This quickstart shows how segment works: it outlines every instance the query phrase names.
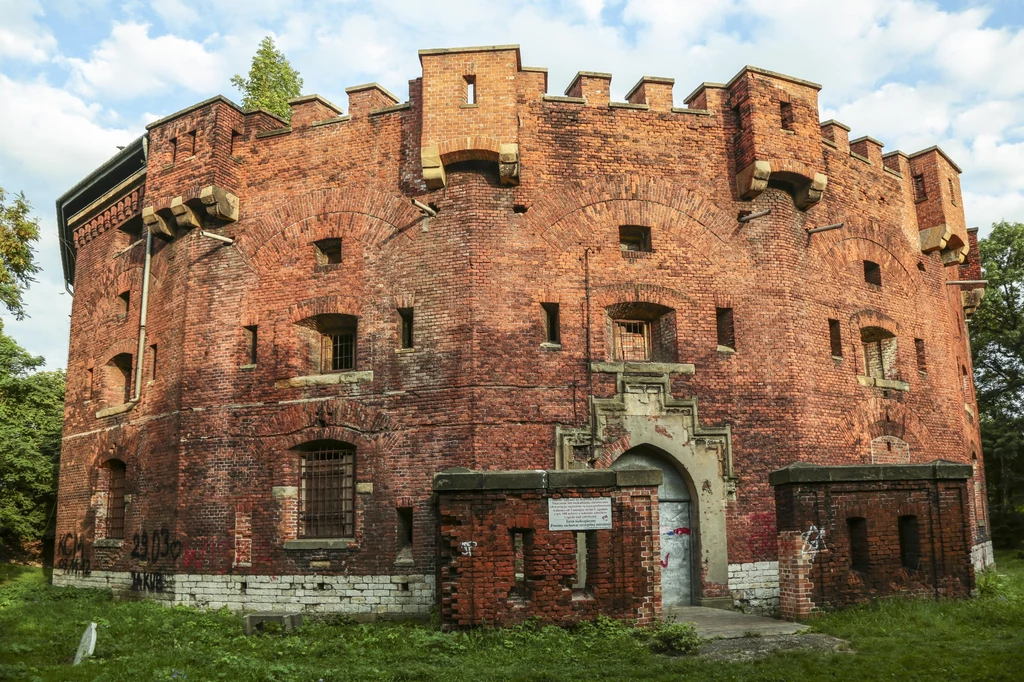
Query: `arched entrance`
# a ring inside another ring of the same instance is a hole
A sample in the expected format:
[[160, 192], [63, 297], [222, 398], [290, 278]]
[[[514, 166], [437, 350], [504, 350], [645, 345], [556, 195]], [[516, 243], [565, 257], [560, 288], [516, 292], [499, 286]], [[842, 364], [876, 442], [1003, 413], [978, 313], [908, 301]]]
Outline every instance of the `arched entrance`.
[[612, 465], [613, 469], [641, 466], [659, 469], [663, 475], [663, 483], [658, 487], [661, 551], [660, 561], [661, 567], [662, 604], [665, 607], [692, 605], [693, 600], [692, 568], [693, 564], [693, 536], [691, 524], [691, 496], [689, 488], [682, 474], [669, 458], [654, 447], [639, 446], [624, 453]]

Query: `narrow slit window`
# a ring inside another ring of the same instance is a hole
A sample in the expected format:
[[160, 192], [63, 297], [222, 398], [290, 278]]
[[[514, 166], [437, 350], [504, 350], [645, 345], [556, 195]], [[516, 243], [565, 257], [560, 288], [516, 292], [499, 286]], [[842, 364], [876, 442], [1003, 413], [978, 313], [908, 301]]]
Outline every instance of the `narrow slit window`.
[[913, 176], [913, 182], [915, 201], [924, 201], [927, 197], [925, 181], [923, 175], [918, 175]]
[[157, 379], [158, 375], [158, 344], [154, 344], [149, 347], [150, 357], [150, 380], [152, 381]]
[[639, 252], [652, 252], [651, 237], [651, 232], [649, 227], [643, 226], [625, 225], [619, 227], [619, 242], [621, 251], [634, 253]]
[[954, 185], [952, 178], [947, 178], [949, 188], [950, 200], [952, 205], [956, 206], [956, 197]]
[[586, 591], [587, 577], [588, 549], [588, 531], [582, 531], [580, 532], [575, 532], [576, 548], [576, 576], [572, 586], [573, 590], [578, 592], [582, 592]]
[[915, 515], [899, 516], [898, 524], [901, 564], [904, 568], [911, 570], [918, 570], [920, 565], [920, 543], [918, 519]]
[[841, 328], [839, 320], [835, 319], [828, 319], [831, 355], [835, 358], [840, 358], [843, 356], [841, 335]]
[[882, 285], [882, 281], [881, 272], [879, 264], [865, 259], [864, 264], [864, 280], [869, 284], [880, 286]]
[[782, 129], [790, 131], [794, 130], [793, 123], [794, 125], [794, 117], [791, 103], [787, 102], [780, 102], [780, 111], [781, 125]]
[[242, 136], [240, 132], [232, 130], [231, 137], [231, 147], [230, 154], [233, 156], [238, 156], [241, 150]]
[[123, 539], [124, 535], [125, 505], [125, 492], [126, 468], [125, 463], [119, 460], [109, 460], [108, 465], [108, 486], [106, 516], [106, 537], [112, 539]]
[[129, 309], [131, 296], [130, 291], [124, 291], [118, 295], [118, 314], [121, 316], [126, 316]]
[[397, 559], [412, 559], [413, 534], [413, 509], [410, 507], [396, 508], [397, 522]]
[[258, 332], [258, 325], [252, 325], [243, 327], [243, 340], [246, 364], [254, 365], [257, 364]]
[[414, 348], [414, 308], [399, 308], [398, 312], [400, 320], [401, 334], [401, 349], [410, 349]]
[[926, 372], [927, 370], [926, 362], [925, 343], [923, 339], [918, 338], [914, 340], [915, 344], [916, 357], [917, 361], [917, 367], [920, 372]]
[[477, 104], [476, 93], [476, 75], [466, 75], [464, 78], [466, 89], [466, 104]]
[[716, 308], [717, 342], [719, 346], [735, 350], [736, 347], [733, 308]]
[[88, 368], [86, 375], [85, 398], [86, 401], [90, 401], [93, 399], [94, 381], [94, 368]]
[[109, 374], [113, 383], [111, 389], [106, 398], [112, 402], [116, 400], [126, 403], [130, 401], [132, 392], [132, 374], [133, 358], [131, 354], [123, 353], [111, 358]]
[[508, 596], [513, 599], [528, 601], [530, 597], [527, 579], [528, 557], [529, 551], [532, 544], [532, 530], [510, 529], [511, 548], [512, 552], [513, 584]]
[[870, 563], [869, 559], [870, 555], [869, 548], [867, 523], [865, 517], [852, 517], [847, 519], [847, 527], [850, 544], [850, 552], [851, 568], [860, 571], [867, 571]]
[[560, 312], [558, 303], [542, 303], [541, 305], [545, 315], [545, 342], [552, 344], [560, 344]]
[[183, 159], [194, 155], [195, 151], [196, 131], [191, 131], [179, 138], [178, 151]]
[[171, 154], [171, 162], [173, 163], [179, 160], [179, 149], [178, 138], [171, 138], [169, 142]]

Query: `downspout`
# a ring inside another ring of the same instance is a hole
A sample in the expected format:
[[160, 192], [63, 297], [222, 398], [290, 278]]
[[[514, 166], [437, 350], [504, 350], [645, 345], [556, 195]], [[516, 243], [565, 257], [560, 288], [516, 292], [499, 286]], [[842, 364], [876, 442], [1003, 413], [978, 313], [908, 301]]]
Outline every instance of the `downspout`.
[[592, 347], [591, 292], [589, 255], [592, 250], [589, 246], [584, 249], [585, 285], [585, 307], [586, 341], [585, 346], [588, 387], [588, 409], [590, 425], [590, 460], [594, 460], [596, 456], [596, 441], [597, 419], [596, 408], [594, 404], [594, 389]]
[[[150, 280], [153, 243], [153, 233], [145, 226], [146, 232], [146, 245], [140, 318], [140, 324], [138, 345], [136, 357], [135, 383], [132, 403], [137, 403], [141, 397], [147, 322], [148, 314], [148, 300]], [[148, 163], [148, 137], [143, 136], [143, 143], [144, 157]]]

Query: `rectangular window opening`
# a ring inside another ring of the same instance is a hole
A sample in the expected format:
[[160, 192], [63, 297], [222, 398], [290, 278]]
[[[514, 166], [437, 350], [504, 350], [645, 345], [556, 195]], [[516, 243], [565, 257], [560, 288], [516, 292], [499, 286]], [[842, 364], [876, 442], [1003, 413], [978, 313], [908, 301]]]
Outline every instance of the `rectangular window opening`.
[[918, 519], [915, 515], [899, 516], [898, 527], [901, 562], [902, 567], [911, 570], [918, 570], [920, 566], [920, 543]]
[[648, 361], [651, 357], [651, 331], [649, 322], [637, 320], [617, 320], [613, 321], [614, 329], [614, 341], [615, 359], [621, 361]]
[[302, 511], [301, 529], [303, 537], [354, 537], [355, 459], [354, 449], [323, 448], [303, 454], [301, 459], [300, 486], [300, 507]]
[[413, 508], [410, 507], [396, 508], [397, 520], [397, 547], [400, 552], [407, 549], [411, 550], [413, 543]]
[[532, 530], [510, 529], [514, 582], [509, 594], [509, 598], [527, 601], [530, 597], [527, 581], [527, 568], [529, 548], [532, 544]]
[[645, 226], [627, 225], [619, 227], [619, 236], [620, 250], [623, 252], [652, 252], [651, 233], [650, 228]]
[[553, 344], [560, 344], [560, 312], [558, 303], [540, 303], [545, 313], [545, 342]]
[[126, 470], [125, 464], [117, 460], [111, 460], [108, 465], [109, 479], [107, 502], [106, 537], [112, 539], [123, 539], [124, 535], [125, 505], [125, 492]]
[[124, 291], [118, 295], [118, 314], [122, 316], [127, 315], [129, 309], [131, 296], [130, 291]]
[[927, 198], [925, 181], [923, 175], [913, 175], [913, 182], [915, 201], [922, 201]]
[[316, 262], [318, 266], [324, 266], [341, 264], [342, 260], [342, 240], [339, 238], [330, 238], [314, 242]]
[[154, 344], [149, 347], [150, 355], [150, 380], [152, 381], [157, 379], [158, 375], [158, 357], [157, 353], [158, 349], [158, 344]]
[[242, 134], [236, 130], [232, 130], [231, 137], [231, 144], [230, 155], [234, 156], [238, 156], [241, 149], [242, 138]]
[[410, 349], [414, 348], [414, 308], [399, 308], [398, 313], [400, 318], [401, 334], [401, 348], [406, 349]]
[[925, 343], [923, 339], [914, 339], [917, 362], [917, 367], [920, 372], [927, 372], [926, 362]]
[[794, 130], [794, 116], [791, 103], [787, 102], [780, 102], [780, 116], [782, 129], [791, 131]]
[[176, 138], [171, 138], [169, 141], [171, 152], [171, 162], [173, 163], [179, 160], [178, 139]]
[[867, 283], [878, 286], [882, 285], [881, 271], [879, 264], [865, 259], [864, 264], [864, 278]]
[[952, 205], [956, 206], [956, 197], [954, 185], [952, 178], [947, 178], [949, 189], [950, 196], [950, 200]]
[[720, 346], [735, 350], [736, 347], [733, 308], [716, 308], [717, 343]]
[[841, 329], [839, 320], [835, 319], [828, 319], [829, 327], [830, 345], [832, 357], [841, 358], [843, 354], [842, 352]]
[[90, 401], [93, 399], [94, 381], [94, 368], [88, 368], [86, 375], [85, 398], [86, 401]]
[[578, 594], [586, 593], [587, 589], [588, 547], [588, 535], [592, 535], [593, 531], [574, 532], [576, 545], [576, 576], [571, 588]]
[[467, 75], [463, 77], [466, 87], [466, 104], [477, 104], [476, 95], [476, 75]]
[[852, 517], [847, 519], [847, 527], [850, 544], [850, 551], [851, 569], [864, 572], [868, 570], [870, 561], [869, 560], [870, 555], [868, 541], [868, 531], [865, 517]]
[[258, 330], [258, 325], [252, 325], [243, 327], [243, 338], [246, 364], [254, 365], [257, 364]]

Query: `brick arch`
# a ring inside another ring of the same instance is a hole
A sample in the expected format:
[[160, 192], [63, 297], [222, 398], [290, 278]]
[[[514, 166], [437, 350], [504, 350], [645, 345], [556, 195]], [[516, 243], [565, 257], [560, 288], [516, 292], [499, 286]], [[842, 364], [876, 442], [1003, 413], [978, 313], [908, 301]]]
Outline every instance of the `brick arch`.
[[391, 431], [391, 424], [386, 412], [342, 397], [319, 402], [294, 404], [277, 411], [273, 416], [258, 423], [241, 424], [244, 431], [235, 435], [263, 438], [280, 438], [280, 444], [287, 444], [286, 449], [317, 438], [327, 438], [345, 440], [349, 442], [367, 444]]
[[735, 247], [729, 242], [737, 227], [736, 217], [721, 209], [697, 191], [685, 188], [664, 179], [617, 175], [565, 182], [548, 188], [543, 199], [534, 204], [529, 214], [529, 223], [539, 226], [540, 234], [559, 254], [580, 243], [589, 242], [596, 225], [621, 224], [646, 225], [691, 246], [703, 261], [713, 263], [727, 261], [731, 267], [745, 264], [749, 259], [745, 249]]
[[905, 266], [902, 260], [883, 244], [871, 238], [856, 236], [843, 236], [829, 246], [828, 250], [823, 256], [830, 269], [833, 278], [840, 280], [851, 277], [863, 279], [863, 272], [858, 270], [854, 273], [856, 263], [867, 260], [877, 263], [881, 267], [883, 288], [895, 289], [901, 296], [908, 297], [916, 290], [915, 278]]
[[339, 314], [350, 315], [358, 317], [363, 304], [356, 297], [344, 295], [336, 295], [312, 298], [300, 301], [288, 307], [288, 321], [293, 324], [314, 316], [328, 314]]
[[682, 305], [693, 304], [693, 300], [684, 292], [654, 284], [630, 282], [596, 287], [592, 291], [592, 301], [595, 309], [604, 309], [615, 304], [626, 303], [650, 303], [664, 306], [668, 308], [679, 309]]
[[909, 444], [912, 463], [917, 453], [927, 453], [933, 443], [929, 429], [917, 413], [907, 404], [879, 397], [864, 400], [850, 413], [839, 432], [846, 435], [849, 447], [855, 452], [869, 454], [871, 441], [879, 436], [890, 436], [899, 438]]
[[853, 313], [849, 319], [851, 329], [859, 331], [863, 327], [879, 327], [888, 331], [896, 336], [900, 336], [901, 326], [897, 321], [880, 311], [872, 309], [863, 309]]
[[485, 136], [461, 136], [449, 139], [437, 145], [441, 160], [445, 165], [470, 160], [498, 161], [501, 143], [498, 139]]
[[309, 242], [328, 237], [354, 238], [368, 248], [384, 248], [394, 242], [414, 238], [415, 230], [408, 229], [421, 221], [422, 215], [403, 197], [369, 188], [342, 187], [314, 191], [293, 198], [282, 205], [266, 213], [248, 218], [244, 222], [245, 233], [235, 244], [245, 260], [257, 271], [266, 272], [285, 255], [299, 248], [307, 248]]

